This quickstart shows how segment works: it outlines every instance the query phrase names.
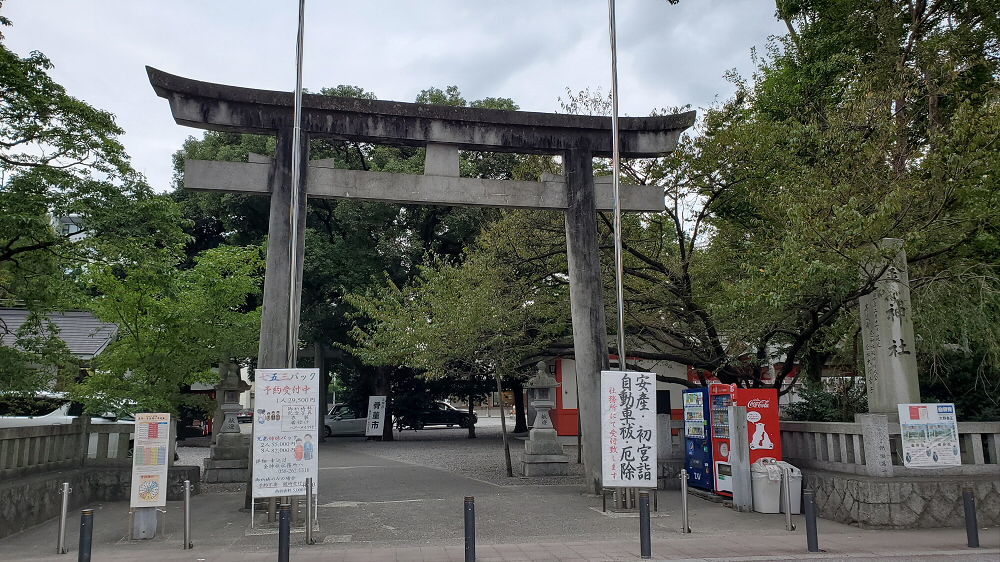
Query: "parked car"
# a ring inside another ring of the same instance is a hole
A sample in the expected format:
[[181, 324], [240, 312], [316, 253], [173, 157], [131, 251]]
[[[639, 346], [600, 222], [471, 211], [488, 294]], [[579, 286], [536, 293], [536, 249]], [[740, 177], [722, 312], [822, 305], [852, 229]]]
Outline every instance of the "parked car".
[[[69, 400], [63, 392], [40, 392], [32, 396], [22, 396], [7, 394], [0, 396], [0, 427], [14, 427], [37, 426], [56, 424], [70, 424], [83, 413], [83, 405]], [[128, 423], [135, 423], [131, 417], [120, 417], [111, 413], [107, 413], [100, 415], [91, 415], [91, 424]]]
[[254, 414], [252, 409], [248, 408], [244, 408], [238, 412], [237, 417], [238, 423], [252, 423]]
[[458, 426], [466, 429], [478, 421], [478, 417], [474, 414], [460, 410], [442, 401], [435, 401], [428, 407], [409, 412], [397, 417], [397, 429], [408, 427], [419, 430], [427, 426], [442, 425], [449, 427]]
[[333, 406], [324, 419], [325, 430], [326, 436], [364, 436], [365, 432], [366, 416], [360, 416], [353, 408], [346, 404], [340, 403]]

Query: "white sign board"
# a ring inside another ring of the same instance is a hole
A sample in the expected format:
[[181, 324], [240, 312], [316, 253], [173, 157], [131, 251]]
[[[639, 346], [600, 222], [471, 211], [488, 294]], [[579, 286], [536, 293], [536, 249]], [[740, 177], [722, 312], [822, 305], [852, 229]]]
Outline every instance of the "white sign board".
[[957, 423], [954, 404], [899, 404], [898, 409], [900, 420], [902, 454], [904, 466], [914, 468], [932, 468], [961, 465]]
[[255, 374], [255, 409], [253, 421], [253, 449], [252, 453], [253, 494], [255, 498], [305, 495], [305, 480], [312, 477], [315, 486], [318, 474], [317, 451], [318, 436], [319, 386], [321, 382], [318, 369], [256, 369]]
[[137, 413], [135, 417], [135, 430], [133, 446], [133, 463], [131, 485], [130, 507], [158, 507], [166, 505], [168, 465], [170, 446], [170, 413]]
[[607, 487], [656, 487], [656, 382], [654, 373], [639, 372], [601, 371], [602, 452], [603, 485]]
[[369, 399], [368, 413], [365, 432], [366, 437], [378, 436], [382, 436], [384, 431], [386, 400], [386, 396], [370, 396]]

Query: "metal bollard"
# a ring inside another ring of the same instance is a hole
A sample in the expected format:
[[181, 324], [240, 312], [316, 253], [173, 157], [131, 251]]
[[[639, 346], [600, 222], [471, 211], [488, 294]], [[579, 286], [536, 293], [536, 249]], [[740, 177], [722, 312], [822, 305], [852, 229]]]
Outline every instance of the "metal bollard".
[[975, 498], [972, 488], [963, 488], [963, 498], [964, 514], [967, 536], [967, 544], [969, 548], [980, 548]]
[[691, 532], [689, 524], [688, 495], [688, 477], [686, 469], [681, 469], [680, 474], [681, 507], [681, 525], [682, 523], [681, 533], [685, 534]]
[[782, 476], [782, 499], [784, 506], [786, 531], [795, 531], [795, 526], [792, 521], [791, 504], [791, 488], [790, 490], [791, 473], [788, 468], [782, 468], [781, 474]]
[[78, 562], [91, 562], [91, 557], [92, 543], [93, 523], [94, 509], [83, 509], [81, 512], [81, 517], [78, 554]]
[[278, 508], [278, 518], [279, 524], [278, 541], [278, 562], [289, 562], [290, 533], [291, 509], [289, 504], [282, 503]]
[[821, 552], [818, 546], [817, 519], [814, 492], [810, 489], [806, 489], [803, 493], [804, 511], [806, 527], [807, 544], [808, 552]]
[[60, 492], [62, 496], [61, 509], [61, 513], [59, 523], [57, 542], [57, 554], [63, 554], [67, 553], [65, 542], [66, 526], [68, 514], [69, 500], [69, 495], [72, 491], [68, 482], [63, 482]]
[[639, 494], [640, 534], [640, 553], [642, 559], [651, 559], [650, 519], [650, 504], [648, 491], [642, 490]]
[[314, 545], [313, 532], [313, 482], [312, 478], [307, 478], [305, 486], [306, 490], [306, 511], [305, 534], [305, 540], [307, 545]]
[[191, 498], [191, 484], [189, 480], [184, 480], [183, 485], [184, 514], [183, 521], [183, 549], [187, 550], [193, 548], [193, 544], [191, 540], [191, 514], [190, 510]]
[[474, 497], [470, 496], [466, 496], [464, 500], [464, 517], [465, 539], [465, 562], [474, 562], [476, 558], [475, 532], [475, 510]]

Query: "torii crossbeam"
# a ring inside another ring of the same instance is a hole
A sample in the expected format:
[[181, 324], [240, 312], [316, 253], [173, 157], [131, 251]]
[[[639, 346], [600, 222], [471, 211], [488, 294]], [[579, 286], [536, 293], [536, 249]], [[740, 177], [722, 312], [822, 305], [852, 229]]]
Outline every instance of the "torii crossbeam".
[[[587, 485], [591, 492], [598, 493], [601, 479], [599, 372], [608, 368], [608, 351], [597, 233], [596, 210], [612, 208], [610, 190], [605, 182], [594, 183], [592, 157], [611, 155], [611, 118], [589, 116], [496, 110], [310, 95], [304, 95], [302, 119], [302, 180], [298, 186], [299, 216], [304, 216], [306, 197], [354, 198], [407, 203], [564, 209], [565, 217], [573, 330]], [[146, 67], [155, 93], [168, 100], [177, 124], [211, 130], [272, 135], [278, 137], [275, 159], [252, 157], [249, 163], [187, 161], [185, 187], [243, 192], [270, 193], [269, 240], [258, 367], [284, 368], [289, 344], [289, 291], [301, 288], [304, 220], [294, 234], [297, 269], [293, 280], [290, 270], [290, 213], [293, 106], [293, 93], [243, 88], [188, 79]], [[428, 148], [424, 175], [392, 174], [334, 169], [329, 161], [309, 162], [309, 139], [321, 137], [378, 144], [422, 146]], [[548, 176], [535, 183], [458, 178], [458, 150], [562, 155], [566, 177]], [[695, 112], [619, 120], [622, 157], [656, 157], [673, 151], [682, 131], [694, 124]], [[622, 191], [622, 210], [662, 211], [664, 194], [657, 188], [625, 187]], [[298, 302], [291, 321], [298, 325]]]

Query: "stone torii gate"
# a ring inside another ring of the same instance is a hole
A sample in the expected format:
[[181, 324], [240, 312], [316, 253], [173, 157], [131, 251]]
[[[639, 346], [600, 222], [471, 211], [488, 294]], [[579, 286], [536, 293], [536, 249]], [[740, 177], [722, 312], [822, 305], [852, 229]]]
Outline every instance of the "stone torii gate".
[[[212, 130], [277, 136], [276, 158], [252, 156], [248, 163], [187, 160], [185, 167], [185, 188], [271, 194], [263, 312], [258, 362], [261, 368], [285, 368], [289, 349], [289, 305], [297, 334], [299, 304], [288, 302], [291, 290], [301, 291], [305, 220], [298, 221], [297, 233], [291, 233], [291, 191], [298, 190], [299, 216], [304, 217], [307, 197], [360, 199], [404, 203], [558, 209], [565, 211], [574, 351], [581, 400], [579, 405], [584, 441], [583, 453], [588, 491], [599, 494], [601, 483], [599, 372], [609, 367], [607, 337], [598, 246], [597, 211], [613, 208], [610, 181], [594, 181], [592, 159], [612, 154], [611, 118], [602, 117], [468, 108], [312, 95], [304, 95], [301, 128], [302, 175], [300, 185], [292, 186], [293, 93], [230, 86], [188, 79], [147, 67], [148, 76], [156, 94], [168, 100], [174, 120], [181, 125]], [[397, 174], [336, 169], [330, 160], [309, 161], [309, 139], [320, 137], [377, 144], [426, 146], [425, 175]], [[459, 178], [458, 150], [561, 155], [566, 177], [548, 175], [537, 182]], [[656, 157], [673, 151], [682, 131], [694, 124], [694, 111], [674, 115], [619, 119], [621, 157]], [[622, 210], [659, 212], [665, 207], [661, 188], [631, 186], [621, 190]], [[291, 272], [293, 235], [297, 269]]]

